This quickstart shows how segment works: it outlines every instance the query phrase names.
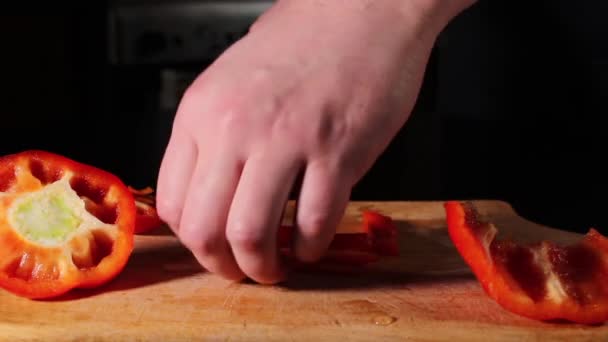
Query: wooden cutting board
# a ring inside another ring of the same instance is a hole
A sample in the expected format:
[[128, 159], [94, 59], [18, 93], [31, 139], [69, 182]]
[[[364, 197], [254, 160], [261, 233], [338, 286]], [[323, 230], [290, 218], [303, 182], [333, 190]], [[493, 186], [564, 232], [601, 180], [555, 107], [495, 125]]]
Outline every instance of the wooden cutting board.
[[[0, 341], [32, 340], [57, 341], [154, 341], [231, 340], [253, 341], [288, 340], [347, 340], [358, 341], [425, 340], [510, 341], [533, 340], [572, 341], [608, 341], [608, 325], [590, 327], [573, 324], [542, 323], [508, 313], [487, 297], [452, 245], [446, 231], [442, 202], [359, 202], [349, 205], [345, 221], [356, 220], [362, 208], [373, 208], [393, 217], [399, 224], [401, 257], [355, 273], [304, 272], [295, 274], [284, 285], [269, 287], [250, 283], [240, 284], [231, 283], [203, 271], [187, 251], [169, 234], [138, 237], [136, 249], [127, 267], [119, 277], [103, 288], [89, 291], [77, 291], [57, 300], [37, 302], [19, 298], [0, 290]], [[503, 231], [528, 240], [548, 238], [564, 243], [579, 239], [578, 235], [540, 226], [521, 218], [506, 203], [491, 201], [477, 201], [480, 211], [489, 216]]]

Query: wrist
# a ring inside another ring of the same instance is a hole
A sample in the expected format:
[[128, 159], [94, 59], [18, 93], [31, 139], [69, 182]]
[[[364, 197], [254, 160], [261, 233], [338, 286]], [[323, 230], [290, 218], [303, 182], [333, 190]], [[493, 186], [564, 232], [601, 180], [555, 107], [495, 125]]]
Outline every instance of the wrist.
[[365, 21], [374, 26], [383, 26], [390, 30], [404, 28], [416, 31], [421, 35], [437, 36], [453, 18], [479, 0], [278, 0], [274, 7], [280, 12], [284, 9], [290, 9], [298, 13], [309, 13], [314, 16], [330, 15], [334, 22], [349, 21]]
[[416, 15], [424, 19], [428, 25], [433, 27], [437, 34], [455, 17], [479, 0], [401, 0], [401, 11], [412, 11], [417, 13]]
[[[417, 32], [421, 35], [434, 39], [448, 25], [451, 20], [469, 7], [476, 3], [479, 0], [389, 0], [385, 1], [376, 1], [375, 5], [386, 7], [385, 10], [393, 12], [400, 15], [400, 19], [404, 25], [414, 26]], [[367, 1], [365, 0], [355, 0], [358, 1]]]

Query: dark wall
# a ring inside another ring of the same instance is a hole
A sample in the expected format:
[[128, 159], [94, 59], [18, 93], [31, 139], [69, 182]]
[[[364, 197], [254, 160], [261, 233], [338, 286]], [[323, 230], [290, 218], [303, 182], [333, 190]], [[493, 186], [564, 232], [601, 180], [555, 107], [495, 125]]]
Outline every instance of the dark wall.
[[[143, 94], [140, 89], [129, 89], [130, 83], [121, 83], [108, 62], [107, 7], [103, 2], [97, 2], [93, 5], [79, 6], [60, 15], [5, 15], [0, 21], [0, 39], [3, 45], [0, 63], [2, 70], [2, 81], [0, 97], [2, 105], [4, 134], [0, 136], [0, 153], [4, 154], [29, 149], [43, 149], [59, 153], [108, 170], [117, 174], [135, 186], [149, 185], [152, 177], [146, 174], [144, 182], [139, 182], [138, 173], [151, 157], [146, 154], [146, 139], [144, 123], [155, 125], [154, 115], [141, 105], [136, 110], [123, 104], [115, 94], [141, 102]], [[140, 79], [144, 85], [147, 80]]]
[[112, 169], [103, 157], [98, 159], [97, 153], [116, 149], [117, 145], [113, 140], [120, 139], [123, 132], [119, 125], [120, 120], [107, 111], [104, 92], [107, 86], [105, 27], [105, 6], [98, 5], [66, 11], [61, 15], [22, 15], [2, 16], [0, 23], [0, 40], [2, 44], [2, 53], [0, 57], [0, 66], [2, 74], [1, 94], [4, 134], [0, 136], [0, 152], [4, 154], [32, 148], [40, 148], [72, 156], [87, 162], [96, 162]]
[[608, 4], [604, 2], [540, 1], [483, 1], [452, 23], [439, 42], [439, 80], [437, 109], [444, 117], [442, 150], [444, 191], [446, 195], [508, 199], [523, 214], [536, 220], [559, 227], [582, 230], [590, 226], [608, 226], [602, 205], [607, 188], [604, 179], [608, 169], [603, 163], [606, 152], [606, 123], [608, 84], [608, 45], [606, 41], [608, 26], [605, 15], [608, 11]]
[[[600, 205], [606, 190], [606, 167], [600, 164], [604, 155], [608, 85], [608, 48], [604, 42], [608, 32], [603, 15], [608, 8], [603, 2], [517, 1], [483, 0], [449, 25], [440, 38], [429, 66], [423, 90], [412, 118], [375, 166], [354, 190], [353, 199], [414, 199], [493, 198], [507, 200], [526, 216], [542, 223], [583, 232], [589, 226], [608, 227]], [[61, 153], [115, 172], [129, 183], [137, 186], [154, 185], [163, 145], [168, 137], [171, 113], [157, 113], [155, 107], [159, 90], [159, 71], [153, 67], [117, 67], [107, 63], [106, 6], [100, 4], [59, 16], [3, 16], [0, 21], [2, 83], [0, 96], [3, 114], [0, 153], [5, 154], [29, 148], [41, 148]]]

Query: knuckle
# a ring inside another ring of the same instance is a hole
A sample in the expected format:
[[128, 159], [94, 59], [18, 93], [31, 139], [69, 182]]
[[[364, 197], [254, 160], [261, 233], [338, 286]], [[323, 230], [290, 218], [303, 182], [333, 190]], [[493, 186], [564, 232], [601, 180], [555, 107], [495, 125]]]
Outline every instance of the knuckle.
[[271, 69], [263, 67], [259, 67], [252, 70], [251, 75], [251, 81], [255, 83], [256, 85], [261, 86], [269, 84], [272, 84], [273, 80], [273, 73]]
[[217, 237], [200, 237], [193, 241], [190, 249], [197, 254], [202, 257], [208, 257], [217, 255], [222, 249], [222, 239]]
[[[201, 94], [202, 90], [199, 84], [193, 83], [186, 88], [182, 94], [181, 98], [179, 102], [178, 114], [181, 112], [189, 110], [191, 108], [196, 107], [202, 97]], [[177, 116], [180, 117], [180, 115]]]
[[162, 220], [169, 223], [173, 225], [179, 222], [180, 217], [181, 213], [181, 209], [179, 206], [167, 201], [158, 201], [156, 205], [157, 214]]
[[335, 141], [343, 138], [347, 136], [349, 126], [347, 120], [343, 117], [339, 116], [335, 116], [331, 118], [326, 118], [322, 120], [323, 124], [320, 129], [321, 137], [328, 141]]
[[318, 211], [320, 212], [308, 214], [304, 217], [298, 220], [300, 227], [300, 236], [295, 246], [295, 252], [298, 259], [303, 262], [316, 262], [321, 258], [331, 240], [331, 233], [335, 231], [335, 226], [332, 226], [333, 223], [328, 212]]
[[[201, 116], [206, 116], [211, 115], [218, 119], [220, 127], [229, 130], [233, 128], [237, 125], [241, 126], [244, 112], [244, 94], [231, 86], [223, 85], [200, 85], [195, 82], [185, 90], [180, 101], [179, 106], [175, 120], [176, 124], [180, 125], [186, 129], [197, 129], [199, 125], [193, 125], [193, 120], [200, 120]], [[198, 115], [190, 115], [195, 112]]]
[[284, 276], [279, 269], [277, 264], [278, 260], [269, 259], [265, 259], [250, 265], [245, 270], [246, 274], [252, 279], [259, 283], [266, 284], [274, 284], [279, 282], [283, 280]]
[[229, 225], [227, 233], [227, 238], [231, 245], [246, 252], [253, 253], [261, 253], [264, 249], [266, 245], [266, 240], [260, 232], [262, 231], [261, 225], [254, 224], [243, 221]]
[[199, 96], [201, 89], [199, 85], [195, 82], [192, 83], [186, 87], [182, 94], [180, 102], [185, 105], [189, 104], [191, 103], [193, 99], [195, 99]]
[[198, 228], [198, 226], [194, 227], [192, 225], [183, 227], [180, 231], [180, 238], [184, 244], [193, 252], [199, 256], [203, 257], [207, 257], [215, 255], [222, 249], [223, 242], [221, 236], [216, 234], [212, 235], [204, 235]]
[[248, 126], [245, 121], [245, 117], [241, 114], [245, 111], [242, 111], [237, 104], [230, 104], [232, 105], [227, 105], [220, 111], [221, 115], [218, 128], [220, 132], [227, 134], [234, 134], [240, 132], [244, 127]]
[[330, 227], [330, 214], [325, 211], [317, 211], [303, 216], [298, 219], [299, 224], [303, 232], [308, 239], [319, 239], [323, 237], [332, 227]]
[[313, 140], [311, 145], [323, 151], [338, 149], [343, 147], [344, 143], [348, 141], [351, 135], [350, 133], [352, 129], [348, 119], [344, 116], [336, 115], [330, 112], [326, 112], [321, 114], [313, 128], [312, 134], [310, 136]]

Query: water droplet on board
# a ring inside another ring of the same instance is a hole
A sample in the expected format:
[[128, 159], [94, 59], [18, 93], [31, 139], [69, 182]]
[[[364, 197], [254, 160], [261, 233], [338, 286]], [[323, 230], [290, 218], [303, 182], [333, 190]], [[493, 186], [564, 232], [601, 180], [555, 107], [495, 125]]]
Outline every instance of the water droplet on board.
[[397, 318], [387, 314], [382, 308], [381, 306], [368, 300], [353, 300], [351, 301], [343, 302], [342, 305], [343, 310], [346, 312], [358, 315], [363, 315], [367, 317], [371, 317], [371, 323], [381, 326], [387, 326], [397, 321]]
[[387, 326], [395, 322], [396, 322], [397, 318], [392, 316], [385, 315], [381, 315], [373, 318], [373, 320], [372, 320], [374, 324], [382, 326]]

